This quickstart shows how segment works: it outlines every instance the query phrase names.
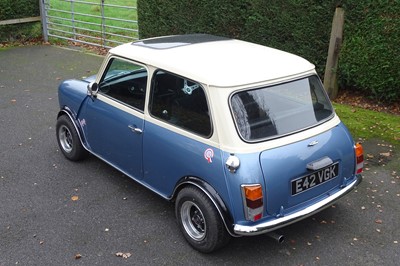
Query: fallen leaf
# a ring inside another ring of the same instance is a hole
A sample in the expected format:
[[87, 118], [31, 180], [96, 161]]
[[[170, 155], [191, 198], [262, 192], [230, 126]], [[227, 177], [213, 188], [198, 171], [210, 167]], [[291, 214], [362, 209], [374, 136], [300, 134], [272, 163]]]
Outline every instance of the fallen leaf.
[[387, 153], [380, 153], [381, 156], [389, 157], [391, 155], [390, 152], [385, 152]]
[[82, 258], [82, 255], [78, 253], [78, 254], [75, 255], [75, 259], [79, 259]]
[[118, 257], [123, 257], [121, 258], [127, 259], [127, 258], [131, 257], [131, 253], [116, 252], [118, 253], [114, 254]]
[[79, 200], [79, 197], [75, 195], [76, 196], [72, 196], [71, 199], [72, 201], [76, 201]]

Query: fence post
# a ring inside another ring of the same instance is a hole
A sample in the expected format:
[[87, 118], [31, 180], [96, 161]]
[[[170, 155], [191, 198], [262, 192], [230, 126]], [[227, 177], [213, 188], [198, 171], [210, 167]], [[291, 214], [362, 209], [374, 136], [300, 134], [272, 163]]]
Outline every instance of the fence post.
[[75, 19], [75, 10], [74, 1], [71, 1], [70, 5], [71, 9], [71, 20], [73, 35], [73, 39], [76, 40], [77, 40], [76, 28]]
[[106, 23], [105, 19], [104, 4], [104, 0], [101, 0], [101, 17], [102, 15], [101, 23], [102, 39], [102, 46], [103, 48], [106, 47], [107, 43], [106, 42], [106, 27], [105, 23]]
[[45, 0], [39, 0], [40, 12], [42, 27], [43, 34], [43, 38], [44, 42], [48, 42], [48, 36], [47, 19], [47, 14], [45, 4]]
[[334, 16], [332, 24], [332, 29], [330, 39], [328, 54], [325, 70], [324, 79], [324, 86], [330, 98], [331, 99], [335, 99], [338, 93], [337, 74], [338, 62], [340, 50], [342, 43], [343, 36], [344, 18], [344, 9], [340, 7], [337, 7]]

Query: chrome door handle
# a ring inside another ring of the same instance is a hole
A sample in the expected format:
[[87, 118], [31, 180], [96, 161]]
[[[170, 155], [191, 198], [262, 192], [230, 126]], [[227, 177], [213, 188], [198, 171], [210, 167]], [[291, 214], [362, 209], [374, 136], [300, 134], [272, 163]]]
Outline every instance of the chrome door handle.
[[132, 132], [139, 134], [141, 134], [143, 132], [142, 129], [138, 128], [134, 125], [129, 125], [128, 127], [130, 128]]

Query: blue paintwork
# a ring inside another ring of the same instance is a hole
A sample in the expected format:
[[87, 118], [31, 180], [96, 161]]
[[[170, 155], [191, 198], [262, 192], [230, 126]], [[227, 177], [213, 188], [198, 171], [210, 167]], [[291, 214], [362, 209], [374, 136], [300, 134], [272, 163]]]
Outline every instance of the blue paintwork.
[[141, 118], [134, 116], [108, 104], [91, 97], [87, 97], [84, 103], [81, 111], [78, 116], [87, 144], [88, 149], [99, 157], [116, 167], [122, 170], [127, 174], [140, 180], [142, 176], [142, 134], [135, 133], [127, 126], [133, 126], [143, 130], [144, 122]]
[[[308, 201], [332, 190], [338, 190], [343, 183], [345, 179], [353, 178], [354, 168], [354, 158], [353, 141], [348, 138], [347, 132], [344, 128], [342, 123], [328, 131], [311, 138], [302, 141], [263, 152], [260, 156], [260, 160], [265, 179], [266, 193], [267, 213], [271, 215], [278, 215], [282, 207], [287, 212], [291, 212], [293, 208], [298, 207]], [[339, 162], [339, 176], [334, 179], [294, 196], [291, 196], [291, 182], [293, 179], [307, 175], [313, 172], [307, 169], [307, 164], [325, 157], [326, 155], [335, 162]], [[319, 141], [317, 145], [309, 147], [308, 144], [315, 140]]]
[[[264, 193], [264, 217], [256, 223], [260, 223], [274, 219], [281, 213], [290, 214], [311, 205], [339, 190], [341, 185], [354, 181], [355, 162], [352, 138], [345, 126], [341, 123], [336, 127], [317, 136], [299, 142], [262, 152], [246, 154], [235, 154], [240, 160], [240, 166], [236, 173], [230, 173], [225, 166], [229, 153], [169, 130], [161, 125], [165, 122], [152, 123], [144, 121], [140, 118], [87, 95], [87, 84], [95, 78], [90, 77], [85, 80], [67, 80], [59, 86], [59, 101], [61, 109], [67, 109], [81, 133], [84, 146], [91, 152], [167, 199], [171, 199], [178, 183], [185, 177], [197, 177], [211, 186], [225, 204], [234, 224], [256, 224], [245, 220], [241, 190], [241, 184], [262, 184]], [[291, 196], [290, 191], [291, 180], [308, 174], [306, 164], [326, 156], [340, 163], [340, 175], [335, 179], [295, 196]], [[213, 149], [214, 155], [210, 163], [204, 156], [205, 149]], [[142, 134], [133, 133], [128, 125], [132, 125], [143, 130]], [[319, 141], [317, 145], [311, 147], [307, 145], [315, 140]]]
[[175, 187], [179, 180], [187, 176], [199, 177], [212, 186], [218, 192], [225, 202], [229, 202], [229, 198], [224, 173], [224, 162], [221, 157], [221, 152], [213, 147], [214, 155], [210, 164], [204, 157], [204, 151], [211, 147], [202, 143], [176, 133], [152, 123], [146, 122], [143, 140], [144, 181], [167, 198], [171, 198]]
[[72, 114], [75, 118], [79, 112], [82, 104], [87, 96], [87, 85], [90, 83], [82, 80], [70, 79], [72, 80], [67, 80], [60, 84], [58, 94], [59, 104], [61, 109], [64, 109], [66, 107], [71, 110]]

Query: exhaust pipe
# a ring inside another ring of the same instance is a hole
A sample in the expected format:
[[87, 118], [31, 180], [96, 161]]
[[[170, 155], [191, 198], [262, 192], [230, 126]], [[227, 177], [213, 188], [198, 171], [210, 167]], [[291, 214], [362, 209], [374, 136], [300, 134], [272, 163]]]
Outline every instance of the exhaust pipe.
[[266, 234], [268, 237], [272, 238], [278, 242], [280, 244], [284, 242], [284, 235], [279, 234], [279, 233], [274, 232], [270, 232]]

